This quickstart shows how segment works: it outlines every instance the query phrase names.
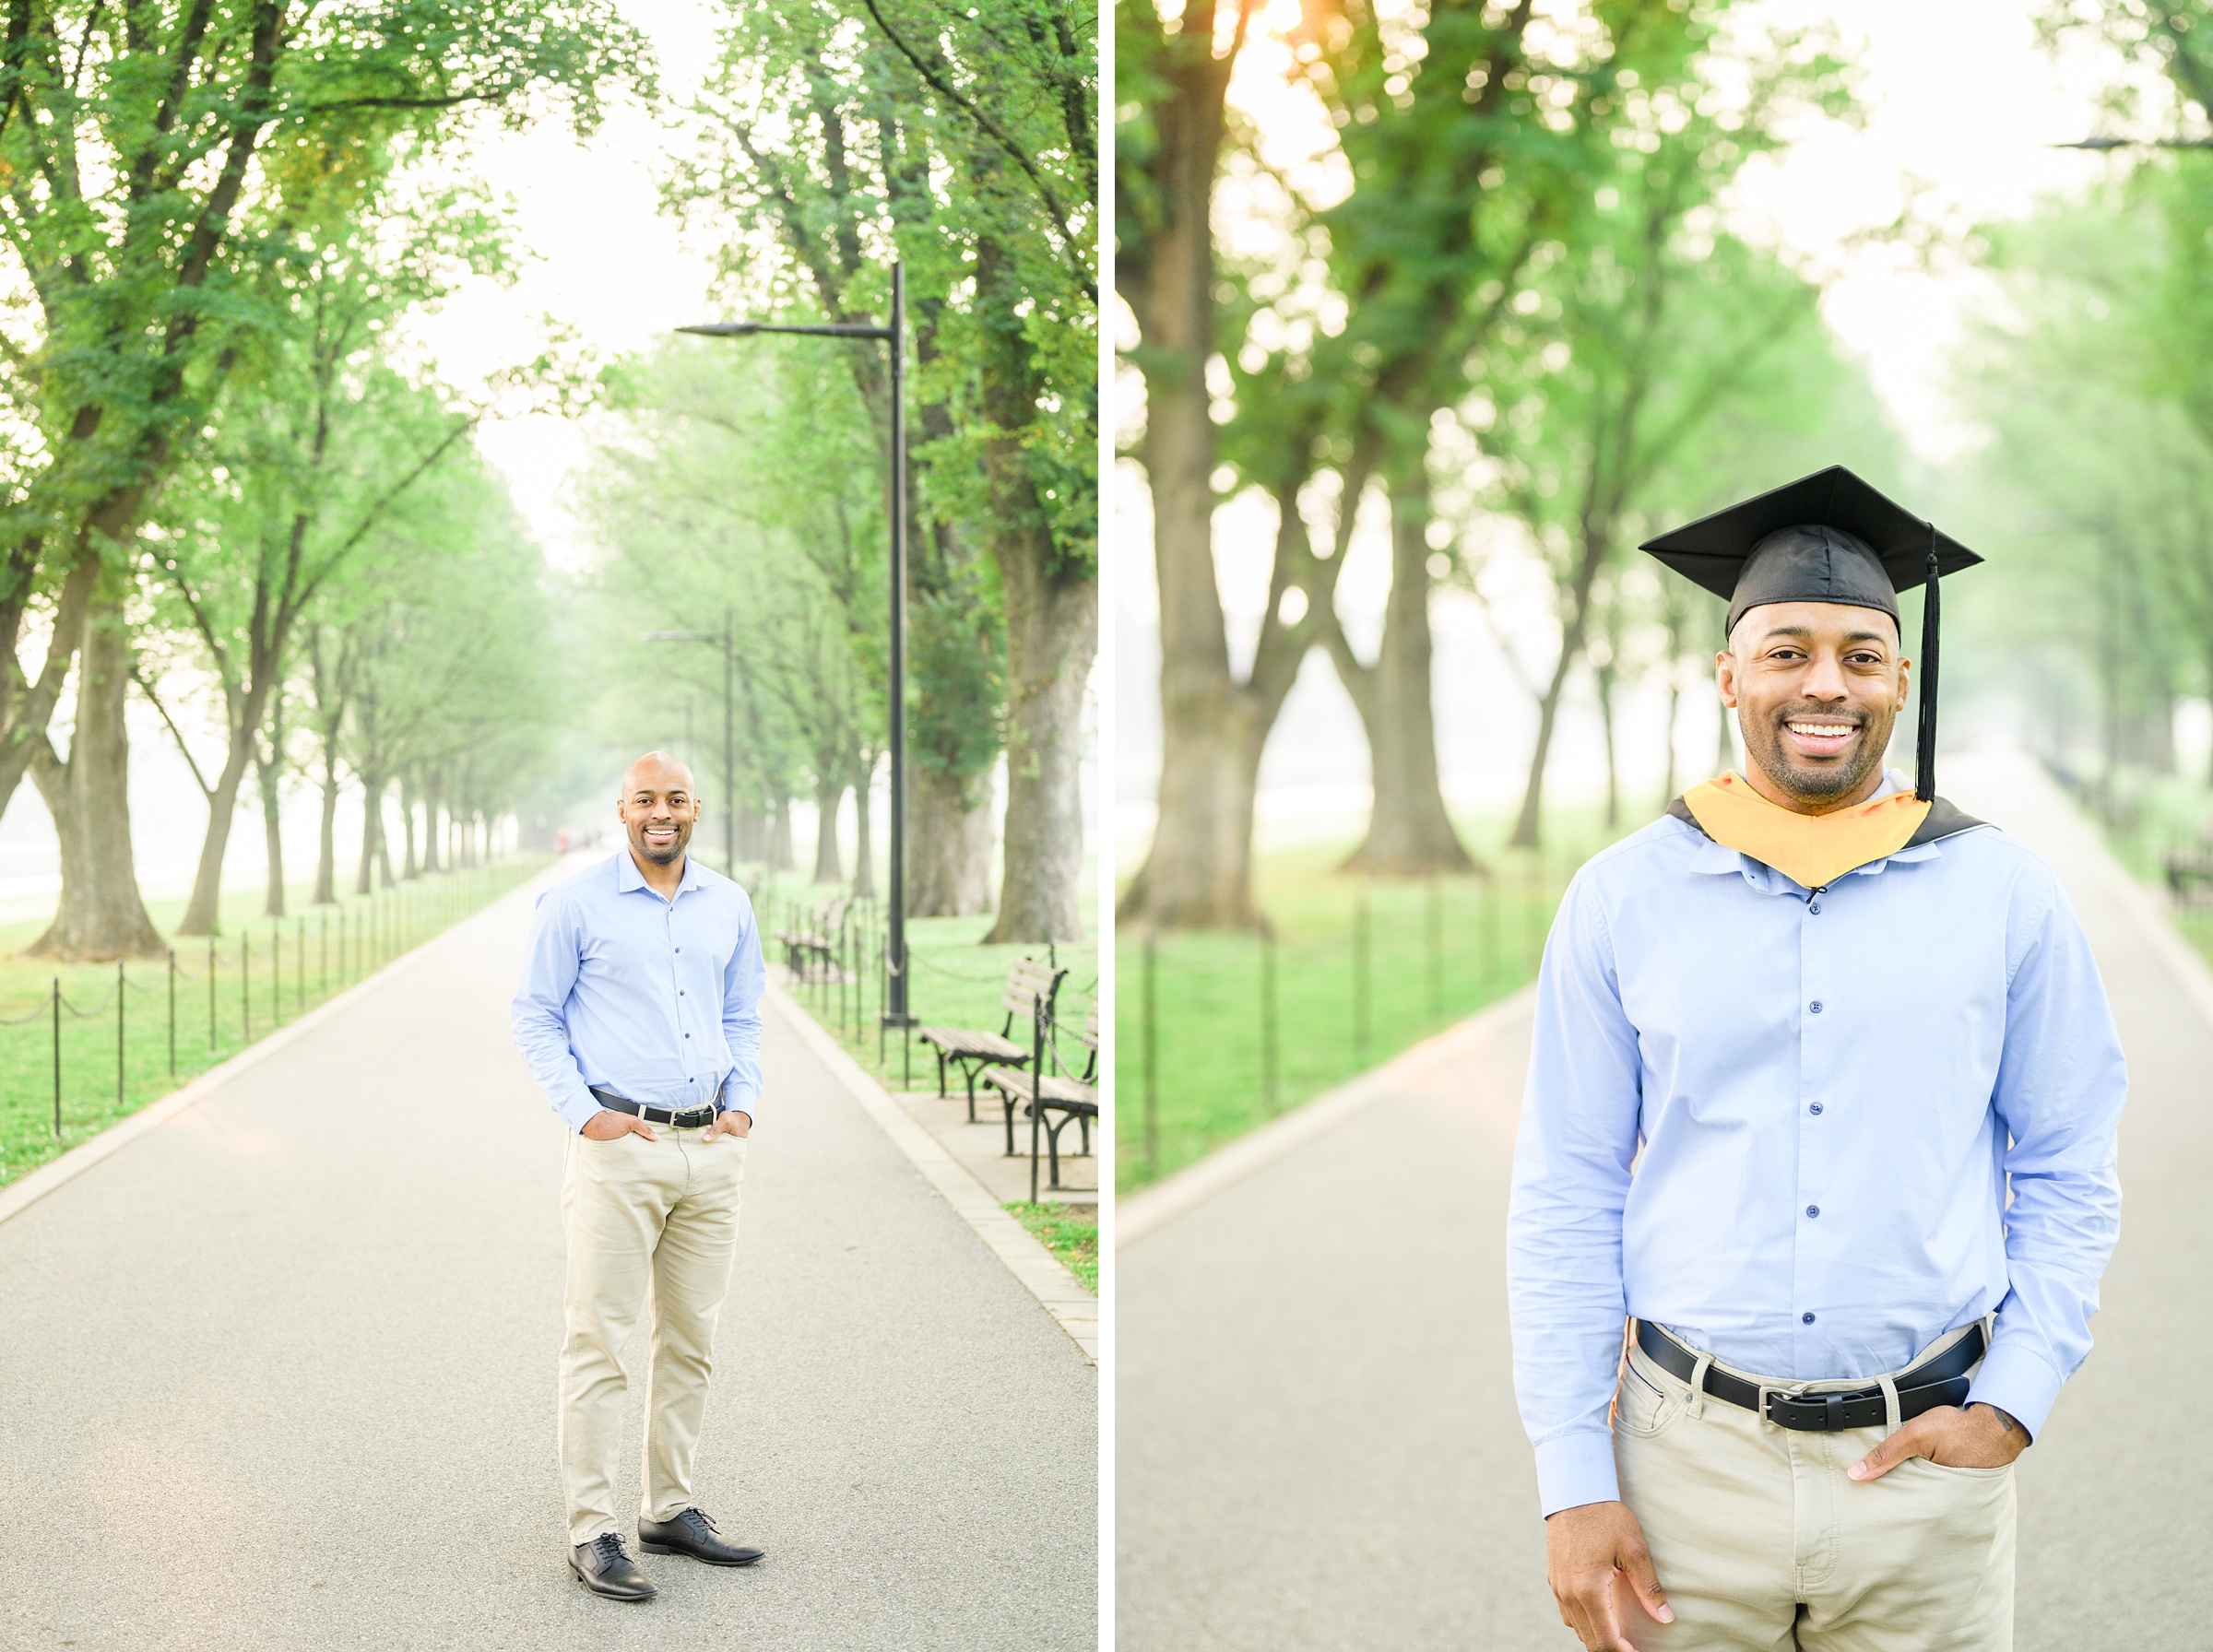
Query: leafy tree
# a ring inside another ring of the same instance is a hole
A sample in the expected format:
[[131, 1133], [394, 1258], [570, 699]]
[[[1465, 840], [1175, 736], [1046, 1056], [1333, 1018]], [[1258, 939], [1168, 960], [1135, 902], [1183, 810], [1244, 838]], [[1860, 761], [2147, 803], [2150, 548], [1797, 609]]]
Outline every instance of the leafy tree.
[[293, 637], [325, 586], [378, 543], [378, 529], [428, 474], [464, 445], [487, 407], [459, 407], [399, 374], [384, 360], [396, 320], [444, 295], [458, 274], [501, 267], [503, 229], [465, 194], [448, 191], [371, 227], [342, 223], [343, 243], [315, 246], [268, 308], [282, 311], [289, 324], [266, 329], [250, 375], [239, 372], [204, 464], [185, 467], [160, 514], [158, 571], [222, 692], [227, 750], [212, 775], [200, 778], [210, 810], [191, 899], [178, 934], [208, 934], [217, 921], [223, 860], [241, 785], [250, 763], [262, 773], [266, 821], [274, 822], [282, 685], [294, 667]]
[[[906, 260], [920, 391], [908, 550], [914, 636], [915, 893], [942, 911], [975, 910], [986, 885], [989, 832], [974, 818], [986, 803], [1002, 693], [1011, 767], [1004, 884], [992, 938], [1057, 938], [1080, 932], [1074, 881], [1083, 837], [1077, 783], [1080, 704], [1095, 647], [1095, 320], [1092, 295], [1096, 156], [1089, 112], [1095, 73], [1090, 7], [1045, 0], [1005, 0], [966, 8], [917, 0], [789, 5], [734, 4], [717, 73], [701, 99], [702, 147], [679, 171], [670, 199], [693, 221], [723, 229], [726, 290], [740, 304], [789, 305], [841, 321], [880, 316], [886, 302], [882, 267], [894, 254]], [[889, 410], [881, 354], [854, 352], [850, 369], [881, 436]]]
[[[554, 0], [493, 8], [445, 0], [379, 0], [341, 9], [298, 8], [288, 0], [195, 0], [172, 6], [28, 0], [13, 10], [0, 51], [0, 237], [24, 301], [0, 322], [0, 393], [7, 410], [8, 496], [0, 532], [0, 804], [40, 744], [67, 666], [83, 638], [89, 652], [70, 757], [72, 808], [59, 817], [81, 891], [65, 945], [82, 955], [111, 955], [149, 944], [130, 870], [121, 685], [129, 679], [128, 565], [136, 535], [217, 408], [264, 320], [254, 300], [265, 269], [294, 256], [303, 226], [338, 209], [373, 214], [390, 145], [457, 135], [456, 111], [496, 110], [512, 124], [560, 104], [581, 129], [595, 124], [607, 84], [645, 82], [644, 44], [607, 0]], [[39, 680], [26, 678], [19, 652], [23, 614], [35, 599], [53, 603], [53, 640]]]
[[846, 791], [859, 789], [861, 836], [856, 887], [869, 887], [868, 780], [882, 754], [885, 682], [882, 503], [875, 486], [880, 456], [846, 364], [808, 344], [768, 339], [734, 360], [679, 340], [613, 371], [582, 505], [606, 553], [596, 580], [611, 603], [607, 650], [636, 668], [623, 675], [655, 694], [678, 682], [719, 692], [719, 665], [694, 643], [638, 643], [641, 632], [687, 625], [704, 612], [734, 615], [744, 724], [735, 790], [776, 818], [799, 786], [811, 786], [817, 808], [816, 880], [838, 880], [842, 871], [835, 820]]

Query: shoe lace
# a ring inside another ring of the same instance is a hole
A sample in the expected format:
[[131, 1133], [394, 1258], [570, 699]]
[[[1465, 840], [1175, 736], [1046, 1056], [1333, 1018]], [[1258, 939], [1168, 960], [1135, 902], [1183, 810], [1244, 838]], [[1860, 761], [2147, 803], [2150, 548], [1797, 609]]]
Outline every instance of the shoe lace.
[[705, 1534], [718, 1537], [718, 1530], [713, 1518], [696, 1507], [688, 1507], [679, 1516], [679, 1519], [692, 1525], [696, 1528], [703, 1528]]
[[602, 1567], [616, 1561], [627, 1559], [621, 1538], [618, 1533], [609, 1532], [601, 1535], [592, 1545], [596, 1557]]

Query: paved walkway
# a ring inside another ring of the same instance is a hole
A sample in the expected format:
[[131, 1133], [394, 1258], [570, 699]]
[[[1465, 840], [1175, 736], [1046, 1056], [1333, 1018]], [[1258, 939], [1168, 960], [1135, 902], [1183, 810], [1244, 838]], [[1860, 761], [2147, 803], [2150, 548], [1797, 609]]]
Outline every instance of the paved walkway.
[[[1000, 1092], [979, 1085], [976, 1123], [968, 1122], [966, 1097], [956, 1070], [949, 1081], [949, 1095], [941, 1098], [931, 1089], [893, 1093], [895, 1099], [953, 1158], [1002, 1201], [1028, 1201], [1031, 1190], [1030, 1121], [1018, 1115], [1014, 1126], [1017, 1152], [1010, 1157], [1005, 1152], [1006, 1117]], [[1044, 1131], [1040, 1130], [1036, 1171], [1039, 1202], [1082, 1207], [1095, 1213], [1098, 1201], [1099, 1162], [1095, 1154], [1097, 1127], [1091, 1131], [1094, 1153], [1082, 1152], [1083, 1135], [1073, 1120], [1062, 1127], [1060, 1158], [1061, 1189], [1052, 1189]], [[1046, 1114], [1046, 1128], [1059, 1115]]]
[[[770, 1551], [762, 1566], [734, 1573], [652, 1557], [660, 1599], [640, 1608], [589, 1598], [566, 1574], [553, 1440], [562, 1248], [556, 1209], [562, 1136], [508, 1040], [506, 1009], [530, 907], [527, 891], [471, 920], [340, 1015], [0, 1227], [0, 1646], [148, 1652], [747, 1646], [767, 1649], [1089, 1648], [1096, 1643], [1095, 1373], [1071, 1341], [773, 1010], [764, 1050], [770, 1101], [749, 1165], [744, 1234], [720, 1339], [699, 1494], [729, 1532]], [[621, 1497], [636, 1506], [634, 1461]]]
[[[1129, 1244], [1118, 1259], [1118, 1637], [1125, 1652], [1572, 1648], [1544, 1585], [1544, 1547], [1529, 1453], [1513, 1410], [1503, 1286], [1505, 1197], [1529, 1031], [1525, 1012], [1450, 1035], [1402, 1086]], [[2131, 1064], [2132, 1095], [2123, 1131], [2124, 1232], [2095, 1325], [2099, 1346], [2020, 1468], [2023, 1519], [2017, 1640], [2023, 1652], [2204, 1646], [2208, 1636], [2199, 1564], [2213, 1541], [2213, 1434], [2190, 1416], [2189, 1397], [2213, 1360], [2207, 1280], [2213, 1278], [2213, 985], [2130, 912], [2141, 900], [2043, 777], [2018, 758], [1947, 759], [1943, 790], [2048, 856], [2066, 877], [2098, 954]]]

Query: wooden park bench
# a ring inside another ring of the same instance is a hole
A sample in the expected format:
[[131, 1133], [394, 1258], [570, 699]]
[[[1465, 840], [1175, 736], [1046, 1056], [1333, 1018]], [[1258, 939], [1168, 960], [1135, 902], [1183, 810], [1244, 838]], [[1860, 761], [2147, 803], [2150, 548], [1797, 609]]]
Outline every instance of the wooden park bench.
[[785, 949], [787, 968], [796, 981], [835, 984], [837, 978], [834, 959], [840, 933], [851, 903], [849, 898], [836, 897], [817, 905], [808, 928], [778, 931], [775, 939]]
[[[1098, 1018], [1095, 1004], [1078, 1040], [1090, 1051], [1082, 1078], [1048, 1073], [1040, 1076], [1013, 1067], [993, 1066], [981, 1074], [984, 1082], [1000, 1094], [1004, 1116], [1008, 1156], [1016, 1156], [1012, 1123], [1018, 1104], [1024, 1118], [1035, 1115], [1046, 1134], [1050, 1168], [1049, 1187], [1061, 1188], [1058, 1146], [1060, 1133], [1072, 1119], [1080, 1125], [1081, 1156], [1090, 1156], [1089, 1130], [1091, 1122], [1100, 1116], [1096, 1078], [1098, 1044]], [[1047, 1024], [1045, 1042], [1049, 1051], [1051, 1028]], [[1033, 1129], [1033, 1160], [1037, 1131]]]
[[1028, 958], [1016, 962], [1009, 972], [1001, 999], [1004, 1020], [1000, 1032], [942, 1026], [919, 1026], [916, 1034], [937, 1052], [941, 1098], [947, 1095], [947, 1062], [956, 1063], [963, 1072], [967, 1094], [969, 1123], [976, 1123], [976, 1085], [983, 1068], [995, 1064], [1019, 1068], [1030, 1060], [1031, 1050], [1012, 1039], [1018, 1017], [1026, 1028], [1037, 1000], [1043, 1000], [1047, 1018], [1066, 971]]
[[2203, 903], [2213, 892], [2213, 848], [2202, 844], [2193, 853], [2172, 852], [2167, 856], [2164, 867], [2165, 879], [2171, 895], [2178, 904], [2194, 905]]

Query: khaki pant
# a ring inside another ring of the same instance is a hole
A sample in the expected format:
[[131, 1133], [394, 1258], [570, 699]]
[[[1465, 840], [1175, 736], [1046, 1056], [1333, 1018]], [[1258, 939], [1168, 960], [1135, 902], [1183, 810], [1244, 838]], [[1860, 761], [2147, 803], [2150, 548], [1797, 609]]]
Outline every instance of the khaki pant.
[[[2017, 1502], [2012, 1469], [1945, 1468], [1917, 1457], [1871, 1482], [1852, 1482], [1846, 1472], [1890, 1431], [1881, 1426], [1829, 1434], [1789, 1431], [1710, 1395], [1698, 1396], [1633, 1347], [1619, 1391], [1614, 1440], [1623, 1497], [1641, 1525], [1675, 1622], [1662, 1626], [1630, 1602], [1624, 1633], [1641, 1652], [2006, 1652], [2011, 1646]], [[1786, 1385], [1811, 1392], [1868, 1386], [1864, 1381]]]
[[655, 1142], [631, 1132], [606, 1143], [574, 1135], [568, 1142], [562, 1206], [566, 1242], [565, 1339], [561, 1357], [559, 1450], [572, 1545], [620, 1529], [613, 1503], [626, 1377], [620, 1356], [648, 1301], [652, 1309], [650, 1367], [645, 1404], [645, 1517], [665, 1521], [692, 1503], [692, 1473], [705, 1404], [715, 1329], [732, 1265], [747, 1140], [725, 1135], [706, 1142], [704, 1130], [657, 1126]]

